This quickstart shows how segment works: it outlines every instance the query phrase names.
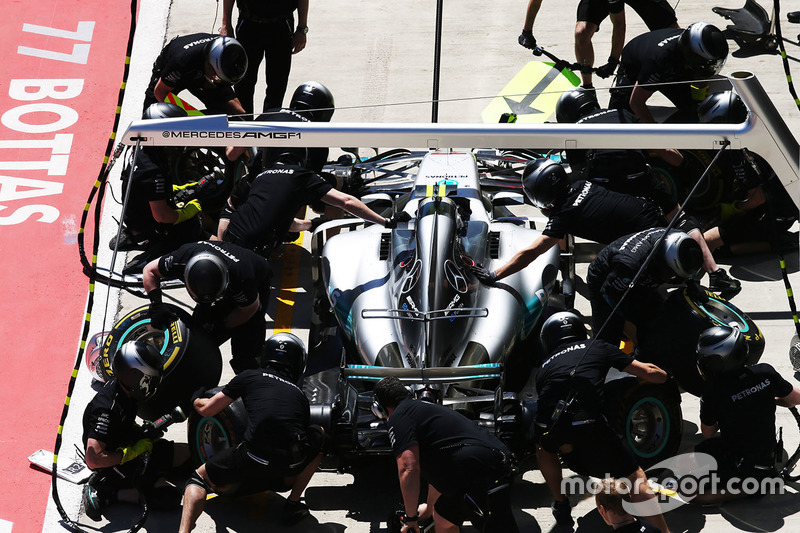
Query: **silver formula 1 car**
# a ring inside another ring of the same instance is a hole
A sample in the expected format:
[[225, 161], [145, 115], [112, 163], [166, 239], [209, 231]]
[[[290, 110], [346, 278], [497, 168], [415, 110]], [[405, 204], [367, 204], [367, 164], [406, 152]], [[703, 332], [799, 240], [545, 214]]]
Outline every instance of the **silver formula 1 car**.
[[468, 268], [476, 263], [499, 267], [541, 234], [524, 220], [496, 218], [494, 208], [511, 203], [524, 203], [520, 192], [487, 193], [481, 188], [477, 156], [471, 152], [437, 151], [423, 156], [410, 193], [398, 199], [397, 206], [410, 215], [410, 221], [390, 231], [376, 225], [330, 238], [321, 253], [322, 272], [327, 296], [345, 337], [353, 344], [347, 360], [353, 364], [413, 370], [441, 367], [465, 368], [488, 364], [502, 364], [531, 332], [542, 313], [555, 284], [559, 255], [555, 248], [538, 258], [531, 267], [493, 286], [481, 285]]
[[[321, 324], [310, 332], [310, 345], [324, 351], [311, 356], [339, 358], [342, 366], [311, 376], [305, 389], [312, 399], [318, 421], [329, 429], [341, 422], [340, 445], [357, 452], [386, 451], [381, 429], [367, 414], [372, 383], [393, 374], [415, 390], [415, 395], [456, 407], [486, 426], [518, 425], [521, 405], [517, 397], [539, 355], [536, 328], [551, 298], [558, 290], [559, 251], [552, 248], [527, 268], [491, 286], [479, 282], [468, 268], [477, 263], [490, 268], [499, 267], [541, 235], [530, 220], [511, 216], [507, 206], [524, 204], [518, 172], [534, 154], [522, 152], [440, 150], [413, 154], [407, 152], [353, 166], [364, 175], [373, 172], [387, 177], [360, 196], [374, 205], [382, 200], [394, 210], [407, 212], [411, 220], [391, 230], [376, 225], [355, 229], [360, 224], [346, 219], [321, 225], [314, 246], [320, 250], [317, 310]], [[332, 236], [321, 246], [323, 232], [347, 227], [355, 230]]]

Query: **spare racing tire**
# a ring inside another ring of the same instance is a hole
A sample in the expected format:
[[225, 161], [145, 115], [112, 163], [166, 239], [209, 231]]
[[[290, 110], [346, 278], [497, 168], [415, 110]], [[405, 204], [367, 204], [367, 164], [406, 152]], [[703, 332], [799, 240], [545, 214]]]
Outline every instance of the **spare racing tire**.
[[101, 358], [101, 371], [108, 380], [113, 377], [111, 363], [116, 352], [121, 345], [128, 341], [137, 340], [153, 345], [161, 352], [164, 368], [164, 374], [155, 395], [139, 405], [138, 416], [145, 420], [153, 421], [179, 405], [187, 414], [191, 409], [190, 400], [194, 391], [201, 387], [217, 387], [222, 373], [222, 360], [220, 350], [214, 341], [201, 330], [191, 331], [188, 326], [190, 315], [181, 308], [170, 304], [165, 304], [179, 317], [164, 331], [153, 328], [150, 324], [147, 305], [135, 309], [118, 321], [106, 338], [103, 346]]
[[709, 291], [705, 293], [709, 299], [705, 302], [697, 301], [688, 295], [684, 289], [671, 292], [662, 306], [649, 321], [639, 326], [638, 336], [639, 344], [638, 359], [658, 365], [673, 374], [681, 388], [696, 396], [700, 396], [703, 388], [703, 380], [696, 367], [696, 345], [701, 332], [711, 327], [720, 325], [738, 327], [749, 346], [748, 365], [758, 363], [765, 348], [765, 337], [750, 317], [733, 304], [720, 296]]

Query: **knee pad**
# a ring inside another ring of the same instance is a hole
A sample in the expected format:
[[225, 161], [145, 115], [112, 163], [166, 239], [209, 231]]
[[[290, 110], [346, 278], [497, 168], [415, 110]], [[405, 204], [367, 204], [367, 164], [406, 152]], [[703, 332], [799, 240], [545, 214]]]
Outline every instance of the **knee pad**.
[[682, 213], [676, 223], [674, 227], [688, 234], [690, 232], [695, 229], [702, 232], [702, 226], [698, 220], [694, 217], [685, 213]]
[[210, 487], [204, 478], [196, 470], [192, 472], [192, 473], [186, 483], [185, 488], [187, 488], [192, 485], [196, 485], [203, 489], [207, 493], [214, 492]]

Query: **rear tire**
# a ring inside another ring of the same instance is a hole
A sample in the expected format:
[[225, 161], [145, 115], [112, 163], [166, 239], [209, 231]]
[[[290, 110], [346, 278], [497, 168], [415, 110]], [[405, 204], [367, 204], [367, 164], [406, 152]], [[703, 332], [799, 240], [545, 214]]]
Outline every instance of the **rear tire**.
[[[241, 399], [237, 399], [214, 417], [203, 417], [192, 409], [189, 415], [187, 425], [188, 429], [187, 437], [193, 462], [198, 466], [204, 463], [214, 455], [228, 448], [234, 448], [242, 442], [247, 423], [247, 418], [245, 409]], [[217, 387], [206, 392], [202, 397], [209, 398], [221, 390], [221, 387]]]
[[667, 386], [639, 383], [626, 392], [622, 400], [614, 428], [622, 437], [623, 444], [633, 452], [641, 466], [645, 467], [674, 456], [678, 451], [682, 437], [683, 422], [679, 396]]

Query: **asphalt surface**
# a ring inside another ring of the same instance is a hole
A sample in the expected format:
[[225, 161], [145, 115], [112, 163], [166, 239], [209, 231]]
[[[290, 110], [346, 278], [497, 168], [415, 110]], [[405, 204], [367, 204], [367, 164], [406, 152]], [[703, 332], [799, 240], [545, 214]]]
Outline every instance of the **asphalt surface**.
[[[430, 122], [436, 2], [412, 1], [401, 3], [331, 0], [310, 5], [308, 48], [294, 57], [287, 98], [298, 84], [311, 79], [323, 82], [336, 96], [335, 122]], [[439, 122], [479, 122], [481, 111], [532, 56], [516, 43], [527, 2], [481, 2], [465, 0], [444, 5]], [[313, 516], [291, 530], [337, 532], [385, 531], [387, 514], [401, 501], [392, 465], [370, 464], [350, 473], [327, 471], [316, 474], [305, 496]], [[767, 339], [763, 358], [790, 379], [794, 374], [788, 359], [788, 348], [794, 330], [777, 259], [769, 254], [718, 260], [743, 283], [743, 291], [733, 302], [753, 318]], [[219, 27], [221, 4], [205, 0], [175, 0], [169, 9], [155, 1], [143, 2], [122, 124], [135, 118], [154, 58], [163, 43], [174, 35], [214, 30]], [[800, 498], [795, 487], [787, 487], [786, 494], [711, 508], [686, 506], [665, 515], [672, 531], [794, 531], [800, 527]], [[281, 530], [278, 520], [285, 496], [269, 493], [241, 499], [215, 498], [209, 502], [195, 532]], [[789, 94], [780, 56], [742, 49], [730, 39], [731, 55], [722, 73], [743, 70], [754, 72], [793, 131], [800, 132], [800, 114]], [[513, 499], [520, 528], [527, 532], [564, 530], [555, 526], [549, 508], [551, 497], [538, 471], [530, 469], [516, 486]], [[574, 5], [545, 1], [533, 30], [540, 44], [561, 58], [573, 60]], [[309, 273], [310, 255], [306, 250], [301, 257], [301, 279], [295, 295], [293, 330], [303, 335], [310, 315]], [[725, 21], [711, 11], [712, 4], [701, 0], [682, 0], [676, 9], [681, 26], [703, 19], [724, 29]], [[602, 531], [604, 527], [590, 497], [572, 496], [577, 531]], [[139, 514], [134, 506], [117, 506], [102, 523], [81, 522], [106, 532], [127, 530]], [[700, 441], [697, 398], [683, 394], [684, 437], [682, 450]], [[785, 13], [798, 5], [785, 5], [781, 21], [790, 68], [797, 70], [800, 53], [795, 37], [800, 26], [787, 24]], [[107, 299], [105, 327], [118, 315], [145, 301], [112, 292]], [[179, 522], [179, 512], [152, 512], [143, 530], [153, 532], [175, 531]], [[796, 424], [786, 410], [779, 409], [778, 424], [783, 427], [787, 450], [791, 453], [800, 441]], [[594, 38], [596, 58], [608, 57], [611, 24], [605, 24]], [[61, 483], [62, 498], [72, 517], [78, 514], [79, 488]], [[80, 382], [86, 393], [75, 395], [73, 412], [79, 413], [91, 394], [87, 376], [81, 375]], [[628, 8], [628, 39], [646, 30], [640, 19]], [[797, 252], [786, 257], [792, 286], [800, 286]], [[44, 531], [63, 531], [51, 502]], [[110, 219], [116, 206], [107, 202], [104, 243], [117, 228]], [[67, 422], [65, 441], [79, 440], [80, 419]], [[596, 80], [602, 105], [609, 80]], [[173, 428], [168, 435], [176, 440], [184, 440], [183, 428]], [[587, 300], [579, 295], [577, 307], [589, 315]], [[103, 313], [95, 312], [98, 332], [103, 326]], [[99, 261], [110, 263], [110, 254], [104, 251]], [[188, 301], [183, 291], [171, 291], [183, 301]], [[263, 97], [263, 86], [257, 88], [256, 103]], [[233, 376], [226, 364], [223, 382]], [[97, 301], [106, 301], [102, 288]], [[585, 272], [585, 263], [579, 265], [578, 274]]]

